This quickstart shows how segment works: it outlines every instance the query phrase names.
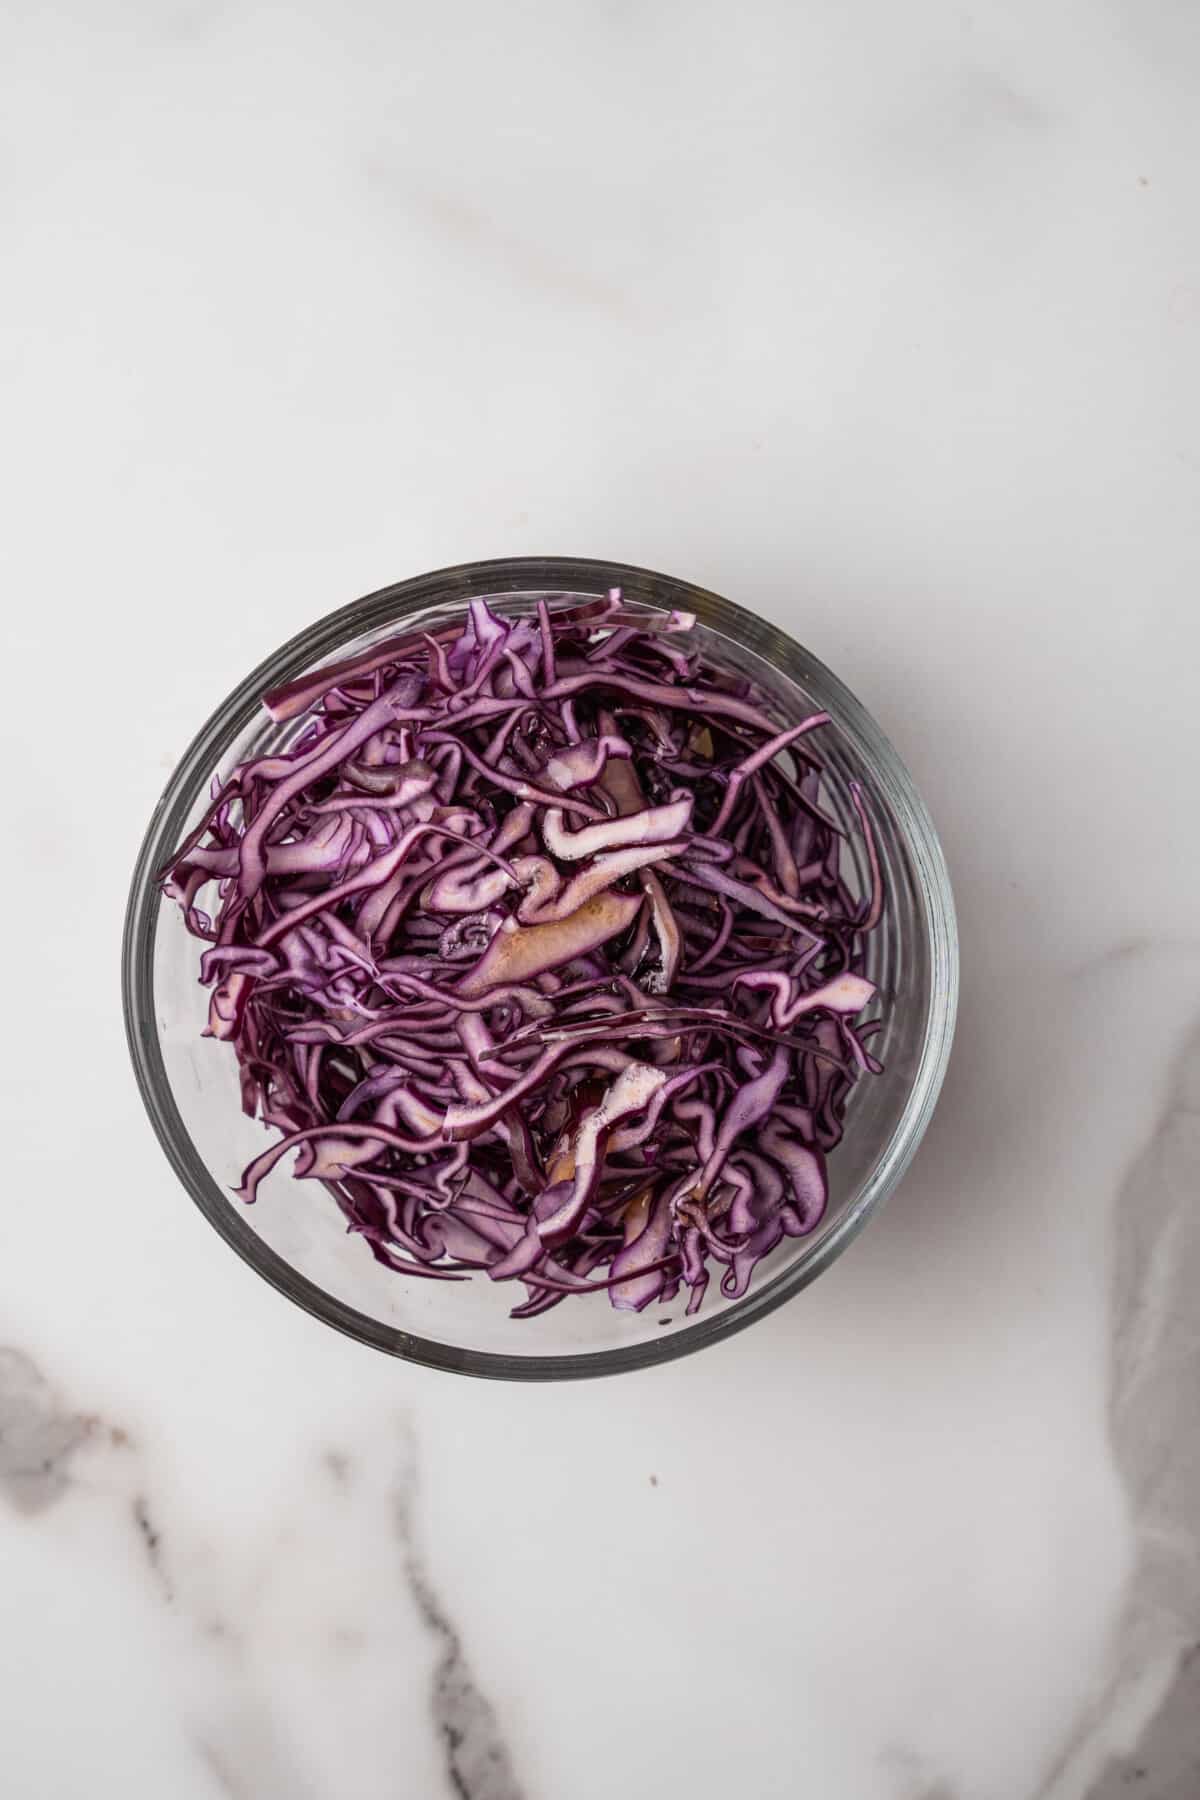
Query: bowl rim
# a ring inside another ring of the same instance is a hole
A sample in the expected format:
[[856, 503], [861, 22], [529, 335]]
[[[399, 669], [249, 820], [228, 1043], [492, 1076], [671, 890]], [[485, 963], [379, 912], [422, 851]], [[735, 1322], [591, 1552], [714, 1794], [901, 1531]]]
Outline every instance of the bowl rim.
[[[402, 1359], [437, 1369], [497, 1379], [546, 1380], [600, 1376], [665, 1363], [727, 1338], [775, 1309], [825, 1271], [894, 1190], [916, 1151], [934, 1109], [950, 1055], [957, 1009], [959, 962], [955, 909], [945, 857], [929, 812], [900, 756], [862, 703], [819, 659], [769, 620], [687, 580], [607, 559], [523, 556], [473, 561], [428, 572], [381, 588], [321, 616], [260, 662], [211, 714], [179, 759], [151, 815], [132, 874], [122, 940], [122, 995], [127, 1042], [142, 1100], [169, 1163], [206, 1219], [249, 1266], [293, 1303], [345, 1335]], [[805, 1256], [732, 1306], [684, 1323], [668, 1335], [593, 1351], [529, 1355], [467, 1349], [386, 1325], [329, 1294], [272, 1250], [230, 1205], [192, 1141], [171, 1092], [155, 1023], [153, 958], [161, 898], [154, 878], [174, 846], [185, 816], [234, 737], [249, 723], [264, 692], [336, 654], [348, 638], [398, 622], [423, 607], [476, 595], [533, 592], [602, 593], [615, 586], [637, 588], [637, 598], [666, 608], [684, 606], [744, 642], [746, 630], [767, 628], [829, 692], [837, 721], [863, 743], [901, 806], [899, 825], [919, 880], [928, 931], [933, 994], [916, 1070], [901, 1117], [867, 1177], [829, 1233]]]

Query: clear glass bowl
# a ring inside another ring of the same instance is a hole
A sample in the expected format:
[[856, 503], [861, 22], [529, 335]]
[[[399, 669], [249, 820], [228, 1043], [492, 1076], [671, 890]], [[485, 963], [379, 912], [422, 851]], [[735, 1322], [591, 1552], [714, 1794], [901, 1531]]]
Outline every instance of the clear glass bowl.
[[[129, 1046], [147, 1110], [174, 1170], [210, 1222], [260, 1275], [319, 1319], [381, 1350], [428, 1365], [491, 1377], [549, 1379], [617, 1372], [677, 1357], [723, 1338], [769, 1312], [824, 1270], [896, 1186], [928, 1124], [948, 1060], [956, 1006], [958, 965], [953, 903], [944, 858], [928, 813], [896, 753], [857, 699], [815, 657], [770, 624], [715, 594], [643, 569], [581, 559], [537, 558], [467, 564], [398, 583], [332, 613], [290, 640], [243, 681], [203, 727], [172, 776], [150, 823], [133, 877], [123, 948], [124, 1001]], [[862, 893], [867, 872], [845, 785], [852, 775], [863, 781], [876, 825], [888, 899], [883, 921], [870, 940], [869, 973], [882, 989], [885, 1025], [872, 1047], [885, 1073], [859, 1082], [848, 1109], [844, 1139], [829, 1160], [830, 1206], [821, 1227], [808, 1239], [788, 1239], [758, 1267], [747, 1294], [730, 1302], [712, 1282], [700, 1316], [687, 1320], [681, 1299], [637, 1314], [615, 1312], [599, 1294], [523, 1322], [509, 1319], [513, 1289], [480, 1276], [459, 1285], [408, 1280], [378, 1264], [320, 1185], [292, 1179], [287, 1157], [250, 1208], [231, 1194], [244, 1166], [268, 1141], [240, 1109], [236, 1061], [227, 1046], [202, 1037], [208, 997], [197, 981], [198, 945], [186, 932], [176, 905], [161, 901], [153, 876], [204, 812], [213, 774], [293, 739], [304, 720], [275, 726], [258, 705], [262, 691], [407, 626], [426, 628], [458, 616], [471, 596], [484, 595], [502, 610], [530, 610], [539, 599], [601, 595], [615, 585], [639, 608], [691, 610], [712, 656], [749, 673], [774, 700], [785, 722], [826, 707], [837, 729], [822, 733], [822, 757], [830, 774], [823, 805], [846, 826], [848, 881]]]

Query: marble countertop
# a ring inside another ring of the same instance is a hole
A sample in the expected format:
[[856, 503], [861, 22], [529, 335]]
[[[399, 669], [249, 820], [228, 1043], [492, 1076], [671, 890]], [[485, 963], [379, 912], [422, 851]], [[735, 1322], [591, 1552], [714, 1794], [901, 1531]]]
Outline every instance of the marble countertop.
[[[0, 19], [0, 321], [7, 862], [0, 1341], [0, 1789], [13, 1800], [453, 1800], [725, 1800], [1193, 1800], [1200, 1791], [1200, 941], [1192, 784], [1199, 761], [1200, 13], [1167, 0], [763, 4], [269, 5], [168, 0], [18, 4]], [[814, 1288], [730, 1343], [652, 1373], [554, 1389], [493, 1386], [406, 1367], [339, 1338], [281, 1300], [231, 1255], [178, 1188], [143, 1116], [124, 1049], [115, 966], [128, 871], [161, 783], [200, 720], [255, 660], [330, 606], [404, 575], [471, 557], [544, 551], [611, 556], [695, 578], [778, 620], [846, 678], [901, 748], [942, 830], [960, 904], [964, 981], [958, 1040], [941, 1106], [912, 1170], [884, 1214]]]

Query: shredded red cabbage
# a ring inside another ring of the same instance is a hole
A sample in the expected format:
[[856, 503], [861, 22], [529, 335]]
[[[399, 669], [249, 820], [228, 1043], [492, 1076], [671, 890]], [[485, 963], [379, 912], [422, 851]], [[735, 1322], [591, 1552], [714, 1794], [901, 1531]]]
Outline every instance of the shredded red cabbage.
[[[873, 890], [856, 903], [839, 873], [840, 831], [819, 806], [821, 767], [812, 746], [826, 713], [782, 729], [746, 678], [718, 666], [690, 642], [691, 616], [638, 614], [614, 590], [606, 600], [511, 620], [472, 600], [464, 626], [395, 639], [264, 696], [272, 718], [308, 720], [287, 750], [240, 764], [162, 878], [193, 934], [206, 941], [200, 979], [212, 987], [208, 1034], [231, 1043], [239, 1061], [244, 1109], [280, 1135], [247, 1169], [237, 1193], [250, 1203], [267, 1173], [295, 1149], [295, 1175], [324, 1182], [380, 1262], [411, 1275], [454, 1281], [477, 1271], [524, 1287], [513, 1317], [535, 1316], [571, 1296], [603, 1291], [617, 1310], [665, 1303], [685, 1288], [694, 1313], [715, 1270], [726, 1298], [745, 1293], [756, 1265], [784, 1239], [812, 1232], [827, 1206], [825, 1157], [841, 1138], [846, 1097], [862, 1071], [877, 1072], [859, 1016], [876, 995], [864, 973], [866, 937], [884, 906], [880, 867], [860, 789], [851, 783]], [[197, 902], [216, 883], [211, 918]]]

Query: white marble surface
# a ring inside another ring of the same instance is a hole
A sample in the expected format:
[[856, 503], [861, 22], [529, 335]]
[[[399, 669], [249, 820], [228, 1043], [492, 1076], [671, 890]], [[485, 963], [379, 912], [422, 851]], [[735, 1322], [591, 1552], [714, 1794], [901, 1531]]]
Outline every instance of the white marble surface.
[[[725, 1800], [1192, 1800], [1200, 1790], [1199, 1370], [1200, 950], [1193, 788], [1199, 753], [1200, 12], [1183, 0], [762, 4], [265, 5], [11, 0], [0, 16], [0, 200], [6, 841], [0, 1351], [0, 1791], [14, 1800], [438, 1800]], [[232, 1256], [174, 1184], [126, 1070], [115, 970], [126, 875], [161, 781], [200, 719], [254, 660], [330, 605], [409, 573], [474, 556], [541, 550], [615, 556], [697, 578], [775, 618], [844, 674], [900, 745], [942, 828], [960, 900], [965, 987], [956, 1057], [928, 1140], [891, 1208], [815, 1288], [736, 1341], [654, 1373], [556, 1390], [495, 1387], [407, 1368], [339, 1339], [281, 1301]]]

